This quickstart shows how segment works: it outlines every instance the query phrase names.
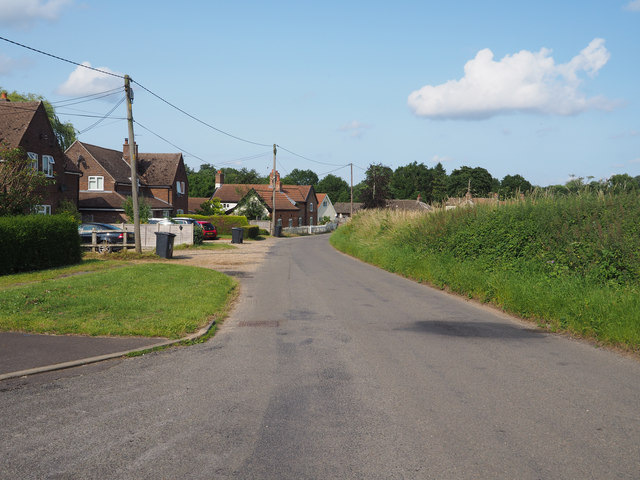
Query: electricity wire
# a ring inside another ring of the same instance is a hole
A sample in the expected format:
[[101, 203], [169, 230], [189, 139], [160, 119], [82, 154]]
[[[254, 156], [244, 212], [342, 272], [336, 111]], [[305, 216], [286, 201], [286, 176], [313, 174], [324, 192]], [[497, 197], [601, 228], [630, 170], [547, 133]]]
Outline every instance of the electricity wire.
[[116, 109], [118, 107], [125, 101], [126, 97], [123, 96], [119, 102], [115, 104], [111, 110], [101, 118], [88, 127], [78, 132], [78, 136], [79, 135], [83, 134], [97, 126], [110, 116]]

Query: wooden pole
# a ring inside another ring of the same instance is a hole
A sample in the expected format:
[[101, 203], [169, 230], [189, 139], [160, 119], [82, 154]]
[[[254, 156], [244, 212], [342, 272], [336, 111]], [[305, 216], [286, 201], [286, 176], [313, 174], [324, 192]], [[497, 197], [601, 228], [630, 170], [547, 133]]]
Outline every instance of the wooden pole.
[[351, 163], [350, 166], [351, 173], [350, 198], [350, 218], [354, 217], [353, 216], [353, 163]]
[[137, 253], [141, 253], [140, 225], [137, 180], [137, 168], [135, 142], [133, 125], [132, 106], [133, 97], [130, 84], [130, 77], [125, 74], [125, 85], [127, 109], [127, 113], [129, 137], [129, 150], [131, 173], [131, 188], [134, 222], [134, 233], [135, 249]]
[[271, 233], [273, 237], [276, 233], [276, 183], [277, 185], [276, 178], [276, 152], [277, 154], [276, 144], [273, 144], [273, 162], [272, 181], [273, 185], [272, 186], [273, 189], [272, 194], [272, 218]]

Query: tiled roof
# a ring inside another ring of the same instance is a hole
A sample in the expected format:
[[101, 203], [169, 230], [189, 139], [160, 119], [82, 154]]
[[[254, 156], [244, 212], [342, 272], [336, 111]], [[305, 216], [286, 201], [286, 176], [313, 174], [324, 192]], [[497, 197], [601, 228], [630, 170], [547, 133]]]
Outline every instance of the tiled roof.
[[82, 145], [97, 162], [113, 177], [116, 182], [120, 183], [131, 184], [131, 166], [123, 159], [121, 151], [113, 150], [81, 142], [76, 142], [81, 145]]
[[[137, 160], [138, 173], [140, 182], [150, 186], [165, 185], [172, 185], [181, 157], [181, 153], [138, 153]], [[105, 148], [81, 142], [76, 142], [84, 147], [105, 170], [113, 177], [116, 182], [120, 183], [131, 184], [131, 165], [123, 158], [122, 151]]]
[[[85, 192], [79, 192], [79, 209], [122, 209], [123, 202], [125, 201], [125, 195], [115, 192], [93, 192], [89, 193]], [[158, 209], [162, 209], [173, 208], [168, 203], [151, 195], [151, 194], [142, 190], [142, 194], [139, 198], [143, 198], [151, 208]]]
[[203, 203], [209, 200], [209, 198], [207, 197], [189, 197], [188, 200], [188, 212], [191, 213], [195, 213], [195, 211], [200, 209], [202, 203]]
[[[334, 208], [338, 214], [350, 214], [351, 210], [351, 202], [338, 202], [334, 204]], [[353, 211], [354, 213], [361, 209], [363, 204], [355, 202], [353, 204]]]
[[176, 175], [180, 160], [182, 156], [180, 153], [139, 153], [137, 157], [138, 171], [142, 181], [148, 185], [172, 185], [174, 179]]
[[431, 206], [423, 202], [416, 200], [387, 200], [387, 208], [392, 209], [406, 211], [425, 211], [432, 210]]
[[24, 135], [36, 112], [43, 102], [14, 102], [0, 101], [0, 143], [7, 143], [10, 149], [18, 147]]
[[[272, 202], [273, 191], [269, 184], [224, 184], [214, 192], [213, 197], [219, 197], [223, 203], [237, 203], [252, 190], [253, 190], [263, 199], [269, 210], [272, 210], [273, 200]], [[292, 189], [283, 184], [282, 191], [276, 193], [276, 210], [291, 210], [296, 211], [300, 209], [295, 199], [288, 194], [292, 192], [300, 199], [300, 191], [297, 187]], [[306, 201], [306, 198], [298, 201], [301, 202]]]
[[326, 196], [328, 195], [324, 193], [316, 193], [316, 197], [317, 197], [318, 204], [321, 204]]

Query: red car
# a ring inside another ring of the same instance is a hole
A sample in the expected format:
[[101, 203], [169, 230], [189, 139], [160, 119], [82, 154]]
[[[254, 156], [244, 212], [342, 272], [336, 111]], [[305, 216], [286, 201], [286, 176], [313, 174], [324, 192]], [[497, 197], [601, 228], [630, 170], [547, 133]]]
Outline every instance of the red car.
[[203, 238], [206, 240], [213, 240], [217, 239], [217, 231], [216, 227], [209, 222], [205, 221], [197, 221], [197, 224], [202, 227], [203, 231]]

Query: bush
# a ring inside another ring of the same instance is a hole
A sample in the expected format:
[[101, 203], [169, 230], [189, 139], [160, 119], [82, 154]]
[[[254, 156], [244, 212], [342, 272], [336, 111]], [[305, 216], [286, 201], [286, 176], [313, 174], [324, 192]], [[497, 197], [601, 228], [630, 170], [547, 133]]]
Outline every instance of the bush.
[[25, 271], [33, 271], [79, 263], [81, 259], [80, 237], [78, 233], [77, 223], [68, 215], [29, 215], [23, 216], [0, 217], [0, 276]]
[[194, 225], [193, 228], [193, 241], [194, 245], [199, 245], [203, 243], [204, 238], [203, 229], [196, 225]]
[[193, 214], [189, 217], [198, 220], [210, 221], [216, 227], [218, 235], [231, 235], [231, 228], [242, 227], [248, 225], [248, 221], [245, 216], [223, 215], [217, 215], [209, 216]]
[[244, 231], [244, 237], [246, 238], [253, 239], [257, 238], [260, 232], [260, 230], [259, 226], [255, 225], [247, 225], [249, 226], [244, 226], [242, 227]]

